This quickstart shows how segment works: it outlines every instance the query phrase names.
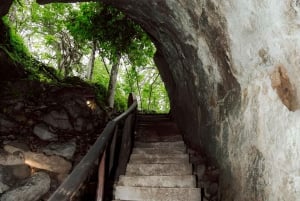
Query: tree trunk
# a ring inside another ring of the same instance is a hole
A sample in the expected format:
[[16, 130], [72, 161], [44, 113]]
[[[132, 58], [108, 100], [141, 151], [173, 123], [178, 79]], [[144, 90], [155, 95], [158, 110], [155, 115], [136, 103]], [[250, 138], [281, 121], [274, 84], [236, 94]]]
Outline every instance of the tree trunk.
[[159, 76], [159, 74], [157, 74], [154, 80], [150, 85], [149, 93], [148, 102], [148, 111], [150, 111], [151, 100], [152, 98], [153, 86], [156, 82]]
[[116, 87], [117, 83], [117, 79], [119, 67], [120, 59], [121, 59], [121, 55], [119, 54], [118, 53], [116, 61], [113, 64], [111, 70], [109, 83], [107, 93], [107, 103], [109, 107], [113, 108], [114, 106], [114, 100]]
[[92, 49], [90, 57], [88, 64], [88, 69], [87, 78], [88, 80], [92, 80], [93, 73], [94, 67], [95, 58], [96, 48], [96, 41], [94, 40], [92, 44]]
[[137, 73], [136, 68], [133, 68], [136, 82], [136, 85], [138, 90], [138, 94], [140, 102], [140, 107], [142, 111], [143, 109], [142, 99], [141, 88], [138, 77], [138, 71]]

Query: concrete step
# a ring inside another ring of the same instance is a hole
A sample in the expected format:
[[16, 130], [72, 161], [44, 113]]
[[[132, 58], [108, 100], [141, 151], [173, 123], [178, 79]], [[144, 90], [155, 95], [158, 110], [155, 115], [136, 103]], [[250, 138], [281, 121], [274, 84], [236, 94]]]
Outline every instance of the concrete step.
[[196, 187], [196, 181], [195, 176], [191, 175], [175, 176], [123, 176], [123, 175], [119, 177], [118, 187], [119, 186], [123, 186], [142, 187], [156, 187], [183, 188]]
[[144, 135], [140, 135], [142, 136], [136, 136], [135, 141], [140, 142], [172, 142], [181, 141], [183, 140], [181, 135], [173, 135], [165, 136], [153, 135], [155, 136], [148, 135], [150, 136]]
[[133, 148], [132, 154], [182, 154], [186, 153], [186, 148], [180, 148], [174, 147], [176, 148]]
[[187, 154], [146, 154], [140, 153], [142, 154], [131, 154], [129, 163], [133, 163], [140, 164], [140, 163], [149, 164], [157, 163], [158, 164], [167, 163], [167, 164], [189, 163], [189, 155]]
[[170, 121], [170, 116], [167, 114], [138, 114], [137, 117], [138, 120], [143, 122], [144, 121], [153, 121], [168, 120]]
[[192, 173], [192, 165], [190, 164], [184, 163], [179, 165], [177, 164], [129, 164], [131, 163], [127, 164], [126, 172], [126, 176], [169, 176], [174, 175], [172, 176], [185, 175], [191, 175]]
[[143, 200], [152, 201], [200, 201], [201, 199], [201, 190], [197, 188], [160, 188], [138, 187], [116, 186], [115, 193], [115, 199], [118, 200], [126, 200], [139, 201]]
[[136, 148], [174, 148], [172, 147], [180, 148], [184, 148], [185, 150], [185, 145], [183, 141], [177, 141], [175, 142], [147, 142], [149, 143], [145, 142], [135, 142], [134, 145]]

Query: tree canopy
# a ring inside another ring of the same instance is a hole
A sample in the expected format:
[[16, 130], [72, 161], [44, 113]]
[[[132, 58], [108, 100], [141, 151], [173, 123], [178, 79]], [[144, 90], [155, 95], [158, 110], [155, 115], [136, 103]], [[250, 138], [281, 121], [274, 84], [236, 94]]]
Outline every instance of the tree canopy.
[[115, 106], [120, 109], [125, 107], [125, 98], [129, 92], [135, 92], [138, 96], [140, 103], [141, 110], [148, 111], [167, 112], [169, 109], [169, 103], [167, 94], [165, 90], [164, 85], [154, 64], [153, 59], [155, 48], [148, 36], [141, 27], [120, 11], [110, 6], [96, 2], [69, 4], [55, 3], [42, 6], [37, 4], [32, 0], [19, 0], [19, 3], [15, 3], [10, 12], [8, 18], [9, 23], [15, 35], [20, 35], [33, 58], [45, 65], [54, 67], [61, 78], [69, 76], [78, 76], [100, 86], [101, 90], [110, 91], [110, 84], [113, 74], [115, 74], [115, 86], [113, 95], [116, 99]]

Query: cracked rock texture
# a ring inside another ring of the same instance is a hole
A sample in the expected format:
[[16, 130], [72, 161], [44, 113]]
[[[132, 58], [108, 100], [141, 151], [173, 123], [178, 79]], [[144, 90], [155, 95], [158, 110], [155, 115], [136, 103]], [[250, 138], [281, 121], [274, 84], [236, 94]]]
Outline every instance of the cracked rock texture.
[[[300, 123], [299, 99], [300, 81], [300, 56], [299, 52], [300, 42], [300, 3], [295, 0], [222, 0], [192, 0], [188, 1], [178, 0], [138, 0], [103, 0], [114, 5], [122, 10], [139, 23], [149, 34], [158, 49], [155, 60], [168, 91], [171, 101], [172, 113], [184, 134], [184, 138], [191, 149], [205, 152], [220, 169], [220, 200], [256, 200], [297, 200], [300, 196]], [[38, 0], [39, 3], [48, 3], [54, 0]], [[72, 2], [67, 0], [61, 0], [65, 2]]]
[[36, 201], [40, 199], [43, 195], [49, 191], [50, 187], [50, 180], [49, 175], [43, 172], [37, 172], [30, 178], [24, 182], [24, 184], [16, 188], [5, 193], [4, 193], [0, 199], [2, 201], [17, 201], [15, 200], [24, 201]]

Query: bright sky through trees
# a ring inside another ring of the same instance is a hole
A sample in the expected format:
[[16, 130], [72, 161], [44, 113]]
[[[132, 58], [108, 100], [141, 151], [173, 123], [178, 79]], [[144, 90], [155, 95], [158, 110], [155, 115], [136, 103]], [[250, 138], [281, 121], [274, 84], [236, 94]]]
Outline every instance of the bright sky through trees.
[[115, 103], [117, 108], [125, 108], [126, 98], [129, 92], [133, 91], [138, 97], [140, 110], [148, 111], [165, 112], [169, 112], [169, 102], [166, 90], [153, 61], [153, 56], [155, 49], [148, 36], [144, 33], [142, 29], [121, 12], [113, 8], [96, 3], [56, 4], [57, 3], [41, 6], [37, 4], [32, 0], [19, 0], [11, 9], [9, 16], [10, 24], [14, 29], [22, 38], [33, 56], [38, 60], [49, 66], [53, 67], [57, 70], [61, 77], [72, 76], [78, 76], [82, 78], [101, 85], [107, 88], [111, 77], [112, 67], [117, 64], [118, 66], [117, 79], [115, 93]]

